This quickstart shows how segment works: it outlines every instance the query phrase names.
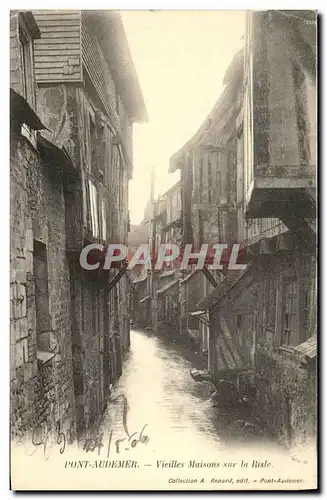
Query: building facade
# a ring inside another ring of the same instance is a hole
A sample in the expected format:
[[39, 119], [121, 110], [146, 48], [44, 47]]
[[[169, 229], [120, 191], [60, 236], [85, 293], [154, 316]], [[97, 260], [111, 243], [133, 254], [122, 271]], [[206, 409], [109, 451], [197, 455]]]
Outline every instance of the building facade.
[[139, 245], [146, 243], [151, 254], [151, 269], [144, 266], [137, 266], [132, 273], [133, 277], [132, 282], [134, 286], [133, 303], [133, 318], [138, 325], [168, 332], [171, 329], [178, 330], [179, 317], [180, 313], [178, 284], [181, 277], [178, 260], [170, 262], [164, 262], [161, 269], [156, 269], [155, 264], [160, 250], [160, 245], [171, 244], [179, 246], [181, 239], [181, 188], [180, 181], [156, 199], [152, 195], [145, 208], [143, 221], [130, 236], [130, 242], [136, 251], [135, 242]]
[[248, 228], [248, 246], [254, 254], [253, 260], [257, 261], [259, 293], [260, 298], [256, 326], [256, 356], [255, 360], [257, 397], [256, 406], [270, 427], [275, 430], [280, 439], [290, 447], [302, 447], [315, 437], [316, 399], [316, 292], [317, 283], [316, 262], [316, 107], [316, 56], [317, 34], [316, 14], [312, 12], [268, 12], [250, 13], [247, 20], [245, 60], [244, 131], [244, 212], [247, 219], [252, 219], [251, 230]]
[[[179, 300], [179, 283], [181, 275], [177, 259], [173, 261], [165, 263], [160, 271], [155, 273], [156, 279], [157, 311], [157, 327], [167, 332], [171, 330], [176, 333], [178, 330], [180, 311]], [[157, 256], [161, 244], [171, 244], [179, 246], [181, 241], [181, 185], [179, 181], [160, 197], [159, 208], [159, 212], [156, 219], [156, 254]]]
[[[194, 136], [171, 158], [169, 171], [173, 172], [180, 168], [181, 174], [182, 202], [182, 244], [192, 244], [195, 251], [199, 251], [202, 244], [212, 245], [219, 243], [230, 245], [238, 242], [237, 195], [237, 145], [239, 137], [240, 115], [242, 111], [242, 91], [244, 60], [244, 49], [236, 53], [224, 76], [222, 94], [204, 122]], [[208, 342], [209, 332], [207, 315], [201, 313], [196, 304], [224, 280], [226, 274], [216, 271], [197, 272], [195, 264], [187, 270], [180, 286], [181, 315], [180, 320], [180, 335], [188, 335], [199, 344], [202, 350], [208, 350]]]
[[[60, 427], [71, 439], [82, 434], [98, 418], [106, 403], [110, 388], [122, 372], [122, 353], [129, 347], [129, 280], [121, 270], [84, 270], [79, 263], [80, 252], [87, 243], [126, 243], [129, 225], [128, 206], [128, 183], [132, 174], [132, 124], [146, 119], [146, 113], [119, 14], [114, 12], [72, 11], [11, 12], [11, 86], [12, 90], [11, 165], [11, 241], [12, 297], [11, 334], [12, 426], [14, 434], [35, 426], [40, 433]], [[19, 302], [20, 312], [14, 309]]]
[[[186, 316], [200, 317], [208, 332], [208, 366], [215, 383], [227, 375], [234, 380], [243, 397], [251, 395], [251, 403], [261, 420], [287, 447], [302, 446], [315, 436], [316, 379], [316, 152], [316, 19], [312, 12], [265, 11], [248, 13], [246, 27], [245, 46], [235, 57], [225, 76], [225, 87], [215, 108], [195, 136], [171, 159], [170, 170], [181, 169], [182, 199], [183, 243], [192, 243], [197, 248], [203, 243], [239, 243], [245, 249], [242, 263], [245, 269], [238, 271], [223, 269], [220, 277], [213, 275], [211, 292], [194, 281], [200, 296], [193, 313], [186, 309]], [[206, 153], [196, 162], [199, 145], [205, 146]], [[190, 291], [186, 290], [180, 300], [187, 302]], [[211, 162], [212, 154], [217, 156], [216, 162]]]

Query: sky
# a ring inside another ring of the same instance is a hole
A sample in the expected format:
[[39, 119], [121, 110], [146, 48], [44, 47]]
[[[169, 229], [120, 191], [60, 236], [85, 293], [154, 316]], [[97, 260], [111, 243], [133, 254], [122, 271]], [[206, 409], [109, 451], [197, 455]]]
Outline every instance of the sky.
[[132, 56], [139, 79], [149, 119], [147, 124], [134, 124], [134, 166], [133, 179], [130, 183], [129, 197], [131, 224], [141, 223], [145, 206], [150, 194], [150, 181], [152, 167], [155, 173], [155, 196], [162, 194], [179, 180], [179, 172], [168, 174], [169, 158], [188, 141], [197, 130], [216, 102], [222, 89], [223, 76], [235, 53], [242, 45], [242, 37], [244, 33], [245, 11], [122, 11], [122, 17]]

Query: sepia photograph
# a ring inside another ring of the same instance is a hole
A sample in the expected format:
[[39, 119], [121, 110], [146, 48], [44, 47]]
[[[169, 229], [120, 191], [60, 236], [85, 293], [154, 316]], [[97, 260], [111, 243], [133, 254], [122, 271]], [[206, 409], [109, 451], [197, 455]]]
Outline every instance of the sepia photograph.
[[10, 10], [10, 168], [10, 489], [14, 491], [310, 491], [318, 489], [317, 422], [317, 90], [318, 12], [314, 10], [30, 10]]

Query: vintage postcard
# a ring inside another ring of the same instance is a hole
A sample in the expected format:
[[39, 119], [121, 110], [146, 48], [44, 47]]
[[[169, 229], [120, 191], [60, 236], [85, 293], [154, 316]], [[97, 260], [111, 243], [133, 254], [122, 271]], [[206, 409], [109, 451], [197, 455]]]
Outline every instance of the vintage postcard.
[[12, 10], [10, 16], [10, 383], [11, 490], [194, 491], [317, 490], [317, 226], [317, 156], [317, 12], [312, 10], [204, 11]]

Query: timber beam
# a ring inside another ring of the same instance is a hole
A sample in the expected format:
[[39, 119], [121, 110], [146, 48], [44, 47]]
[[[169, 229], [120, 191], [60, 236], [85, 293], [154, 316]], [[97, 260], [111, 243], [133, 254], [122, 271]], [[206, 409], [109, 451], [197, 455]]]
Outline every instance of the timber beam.
[[207, 267], [208, 266], [204, 266], [202, 270], [203, 273], [208, 280], [211, 284], [213, 286], [216, 288], [218, 285], [214, 277]]
[[119, 282], [127, 271], [128, 265], [129, 264], [128, 261], [125, 261], [123, 265], [123, 266], [118, 273], [112, 280], [108, 285], [108, 292], [110, 292]]

